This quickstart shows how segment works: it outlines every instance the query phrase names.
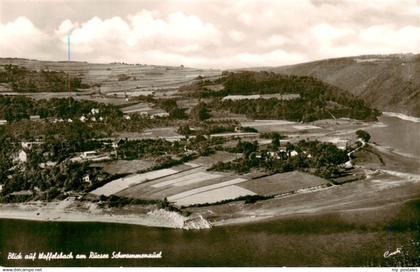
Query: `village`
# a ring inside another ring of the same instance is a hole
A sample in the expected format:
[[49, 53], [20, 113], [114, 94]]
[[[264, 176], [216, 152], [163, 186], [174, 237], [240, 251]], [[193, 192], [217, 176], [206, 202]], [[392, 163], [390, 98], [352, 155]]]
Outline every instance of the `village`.
[[[66, 216], [58, 215], [58, 211], [67, 214], [67, 219], [84, 218], [90, 214], [97, 220], [121, 215], [130, 213], [144, 225], [143, 217], [164, 218], [158, 225], [186, 228], [206, 228], [225, 220], [239, 220], [254, 205], [265, 205], [292, 196], [319, 192], [366, 179], [370, 170], [354, 163], [354, 154], [367, 147], [370, 137], [365, 130], [379, 125], [371, 120], [376, 113], [361, 103], [359, 112], [351, 112], [348, 107], [331, 101], [326, 104], [335, 106], [323, 110], [324, 101], [320, 101], [320, 109], [301, 107], [291, 115], [288, 111], [303, 103], [319, 103], [305, 91], [306, 85], [326, 93], [335, 101], [352, 101], [352, 97], [346, 97], [322, 86], [319, 82], [308, 83], [298, 78], [277, 78], [270, 74], [258, 75], [266, 78], [261, 84], [279, 84], [280, 89], [256, 92], [260, 83], [250, 83], [249, 89], [236, 89], [235, 80], [254, 76], [248, 73], [218, 73], [202, 71], [192, 82], [189, 75], [182, 85], [156, 88], [155, 83], [139, 90], [129, 87], [142, 75], [125, 71], [120, 74], [113, 73], [99, 82], [93, 81], [91, 69], [85, 88], [74, 91], [50, 93], [42, 92], [3, 92], [0, 101], [3, 118], [0, 122], [4, 146], [1, 163], [2, 171], [0, 193], [2, 203], [39, 203], [32, 207], [30, 217], [66, 220]], [[146, 72], [149, 77], [159, 73], [159, 82], [168, 74], [173, 83], [172, 69], [153, 68], [160, 72]], [[246, 205], [241, 211], [225, 215], [231, 205]], [[268, 108], [280, 103], [282, 111], [268, 112]], [[251, 220], [267, 217], [258, 213], [245, 217]], [[110, 84], [127, 84], [125, 89], [110, 88]], [[243, 112], [243, 104], [258, 108]], [[180, 67], [176, 71], [187, 72], [189, 68]], [[284, 86], [294, 89], [291, 93]], [[31, 72], [28, 76], [39, 76]], [[2, 83], [4, 89], [9, 83]]]

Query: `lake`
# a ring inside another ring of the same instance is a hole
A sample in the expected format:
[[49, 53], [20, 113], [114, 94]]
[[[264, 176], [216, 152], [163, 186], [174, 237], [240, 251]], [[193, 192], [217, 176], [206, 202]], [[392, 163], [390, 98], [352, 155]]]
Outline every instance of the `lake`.
[[379, 144], [392, 147], [398, 152], [409, 154], [416, 157], [418, 159], [420, 159], [420, 122], [415, 122], [404, 120], [394, 117], [381, 116], [378, 121], [382, 122], [386, 127], [378, 127], [372, 128], [368, 130], [372, 137], [371, 140]]
[[[333, 216], [319, 216], [309, 219], [296, 218], [288, 220], [264, 222], [245, 225], [218, 227], [208, 230], [193, 231], [147, 227], [131, 225], [99, 223], [45, 222], [20, 220], [0, 220], [0, 265], [11, 266], [365, 266], [383, 264], [383, 256], [391, 235], [395, 246], [410, 240], [410, 234], [403, 231], [387, 232], [382, 226], [372, 229], [347, 223]], [[100, 259], [47, 261], [43, 260], [6, 260], [9, 252], [28, 254], [32, 252], [58, 252], [89, 255], [91, 251], [101, 254], [112, 254], [113, 251], [132, 254], [158, 252], [162, 251], [162, 259]]]

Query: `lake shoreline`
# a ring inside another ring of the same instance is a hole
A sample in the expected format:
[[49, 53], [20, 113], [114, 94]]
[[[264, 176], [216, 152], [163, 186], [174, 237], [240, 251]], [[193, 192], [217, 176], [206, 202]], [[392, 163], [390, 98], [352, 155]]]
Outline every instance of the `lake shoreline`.
[[[0, 219], [11, 219], [50, 222], [87, 222], [110, 223], [137, 225], [160, 228], [185, 229], [198, 229], [211, 228], [210, 224], [202, 218], [187, 218], [177, 213], [159, 209], [155, 209], [147, 211], [141, 210], [134, 212], [125, 209], [116, 211], [98, 208], [95, 203], [90, 203], [80, 202], [70, 198], [64, 200], [46, 203], [39, 202], [4, 204], [0, 204]], [[75, 210], [73, 207], [79, 205], [87, 205], [90, 209], [86, 211]]]

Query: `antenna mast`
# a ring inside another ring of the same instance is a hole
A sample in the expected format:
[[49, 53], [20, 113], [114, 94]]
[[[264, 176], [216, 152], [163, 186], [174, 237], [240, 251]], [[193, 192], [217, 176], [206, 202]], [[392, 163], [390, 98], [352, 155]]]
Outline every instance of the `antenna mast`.
[[[70, 60], [70, 33], [68, 33], [67, 36], [67, 57], [68, 66], [69, 68]], [[69, 105], [71, 108], [71, 98], [72, 94], [71, 91], [71, 87], [69, 71], [67, 73], [68, 93], [69, 91]]]

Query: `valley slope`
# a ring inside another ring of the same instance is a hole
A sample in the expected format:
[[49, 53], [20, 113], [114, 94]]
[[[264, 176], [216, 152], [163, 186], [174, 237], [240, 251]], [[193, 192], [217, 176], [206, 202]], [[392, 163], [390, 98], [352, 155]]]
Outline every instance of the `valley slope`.
[[397, 54], [395, 55], [371, 55], [330, 59], [323, 60], [294, 65], [278, 67], [264, 67], [254, 68], [251, 70], [270, 71], [291, 75], [312, 76], [349, 92], [362, 98], [382, 111], [387, 111], [398, 112], [409, 115], [420, 116], [420, 54]]

